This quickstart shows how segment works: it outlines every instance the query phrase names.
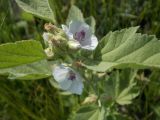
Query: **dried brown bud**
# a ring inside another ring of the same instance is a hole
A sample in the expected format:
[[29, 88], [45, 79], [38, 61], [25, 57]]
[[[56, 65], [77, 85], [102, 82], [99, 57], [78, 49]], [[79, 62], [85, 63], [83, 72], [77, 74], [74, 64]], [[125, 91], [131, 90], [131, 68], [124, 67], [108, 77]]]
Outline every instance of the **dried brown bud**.
[[82, 61], [77, 61], [73, 63], [73, 67], [74, 66], [79, 68], [80, 67], [82, 67]]
[[49, 23], [45, 23], [44, 28], [45, 30], [50, 31], [54, 30], [55, 26], [53, 24]]

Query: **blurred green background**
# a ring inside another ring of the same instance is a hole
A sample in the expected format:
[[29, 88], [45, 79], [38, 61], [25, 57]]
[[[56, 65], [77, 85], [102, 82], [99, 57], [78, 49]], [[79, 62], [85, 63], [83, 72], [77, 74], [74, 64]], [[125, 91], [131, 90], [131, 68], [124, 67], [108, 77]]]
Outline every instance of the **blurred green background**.
[[[96, 19], [96, 34], [99, 39], [106, 35], [109, 31], [113, 31], [119, 29], [132, 26], [140, 26], [139, 32], [149, 34], [155, 34], [159, 39], [160, 35], [160, 0], [53, 0], [56, 7], [56, 13], [58, 20], [59, 25], [65, 22], [70, 6], [74, 4], [80, 8], [84, 14], [85, 18], [91, 15]], [[46, 79], [35, 81], [17, 81], [19, 80], [10, 81], [3, 77], [0, 77], [0, 120], [63, 120], [67, 119], [68, 115], [72, 109], [74, 109], [72, 105], [76, 105], [75, 101], [72, 101], [72, 95], [68, 100], [64, 97], [58, 95], [58, 91], [49, 85], [49, 83]], [[0, 42], [1, 44], [9, 42], [13, 42], [21, 40], [33, 38], [42, 42], [43, 24], [47, 22], [34, 17], [31, 15], [24, 12], [19, 9], [14, 0], [0, 0]], [[137, 103], [127, 106], [128, 112], [127, 114], [131, 116], [134, 120], [154, 120], [157, 111], [160, 111], [160, 107], [156, 109], [155, 113], [151, 110], [150, 106], [155, 105], [160, 97], [159, 92], [155, 93], [156, 98], [152, 96], [152, 92], [154, 92], [160, 87], [159, 83], [150, 88], [146, 88], [143, 90], [145, 98], [149, 99], [139, 102], [135, 101]], [[148, 89], [151, 89], [151, 93], [148, 93]]]

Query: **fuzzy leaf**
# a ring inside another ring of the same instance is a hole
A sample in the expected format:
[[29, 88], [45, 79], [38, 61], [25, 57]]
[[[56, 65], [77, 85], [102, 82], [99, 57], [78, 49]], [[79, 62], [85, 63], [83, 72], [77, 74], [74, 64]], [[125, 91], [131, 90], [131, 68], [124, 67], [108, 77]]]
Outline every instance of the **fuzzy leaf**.
[[86, 17], [85, 22], [91, 27], [93, 34], [95, 31], [96, 22], [93, 16], [91, 16], [87, 18]]
[[75, 118], [71, 120], [104, 120], [104, 116], [105, 112], [104, 108], [99, 108], [96, 106], [91, 105], [87, 106], [84, 106], [80, 107], [80, 108], [76, 113]]
[[84, 18], [82, 13], [80, 9], [77, 7], [73, 5], [73, 7], [72, 5], [69, 11], [68, 17], [66, 23], [68, 26], [69, 24], [72, 20], [83, 21], [84, 21]]
[[153, 67], [154, 68], [160, 68], [160, 42], [155, 36], [151, 35], [149, 36], [145, 34], [143, 35], [139, 33], [134, 33], [137, 31], [138, 27], [133, 27], [126, 29], [122, 29], [121, 31], [117, 31], [108, 33], [101, 41], [95, 51], [93, 63], [90, 59], [90, 61], [85, 63], [84, 66], [85, 66], [89, 69], [97, 71], [105, 71], [112, 68], [129, 68], [127, 67], [134, 68], [138, 68], [140, 69]]
[[[126, 69], [119, 74], [119, 72], [117, 71], [112, 73], [109, 78], [105, 80], [105, 87], [104, 94], [101, 95], [102, 100], [104, 99], [109, 100], [105, 102], [108, 102], [111, 100], [114, 101], [119, 104], [122, 105], [131, 104], [133, 99], [139, 95], [139, 92], [137, 88], [136, 83], [134, 80], [136, 75], [136, 71], [128, 70], [130, 69]], [[126, 72], [129, 75], [125, 76]]]
[[16, 0], [17, 4], [25, 11], [34, 15], [43, 19], [51, 21], [55, 23], [56, 23], [56, 21], [54, 11], [51, 11], [54, 9], [51, 9], [50, 5], [48, 0]]
[[41, 45], [40, 42], [33, 40], [24, 40], [26, 41], [22, 41], [14, 43], [9, 43], [0, 45], [0, 69], [12, 67], [30, 63], [42, 60], [46, 58], [45, 54]]
[[23, 65], [10, 68], [4, 69], [3, 68], [0, 72], [0, 74], [5, 75], [9, 76], [8, 77], [8, 79], [12, 79], [27, 80], [33, 80], [45, 78], [51, 76], [51, 70], [49, 68], [48, 64], [46, 60], [42, 60], [40, 61], [28, 64]]

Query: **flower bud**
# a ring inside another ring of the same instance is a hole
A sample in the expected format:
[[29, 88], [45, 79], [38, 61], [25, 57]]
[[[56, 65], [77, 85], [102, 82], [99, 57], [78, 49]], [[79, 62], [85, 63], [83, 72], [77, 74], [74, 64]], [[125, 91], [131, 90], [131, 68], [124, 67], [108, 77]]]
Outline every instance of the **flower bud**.
[[67, 46], [67, 44], [68, 38], [66, 34], [62, 29], [57, 27], [54, 25], [50, 23], [46, 23], [44, 26], [45, 30], [49, 31], [45, 33], [44, 34], [43, 36], [44, 40], [48, 41], [48, 43], [50, 43], [54, 46], [58, 46], [56, 47], [61, 46]]
[[50, 23], [46, 23], [44, 26], [44, 29], [49, 32], [55, 35], [56, 36], [60, 35], [59, 36], [67, 37], [65, 33], [62, 29], [57, 27], [54, 25]]
[[54, 25], [50, 23], [45, 23], [44, 28], [46, 31], [54, 31]]
[[86, 104], [95, 103], [96, 102], [98, 97], [96, 95], [92, 94], [89, 95], [89, 96], [85, 98], [85, 99], [82, 103], [82, 104]]
[[52, 50], [52, 48], [47, 48], [44, 50], [48, 58], [49, 59], [53, 58], [54, 54]]
[[76, 50], [80, 48], [81, 47], [79, 43], [80, 42], [78, 42], [74, 40], [69, 40], [68, 43], [69, 48], [73, 50]]
[[51, 39], [52, 39], [53, 36], [54, 35], [48, 32], [44, 32], [42, 36], [44, 40], [45, 45], [48, 46], [48, 44], [49, 44]]

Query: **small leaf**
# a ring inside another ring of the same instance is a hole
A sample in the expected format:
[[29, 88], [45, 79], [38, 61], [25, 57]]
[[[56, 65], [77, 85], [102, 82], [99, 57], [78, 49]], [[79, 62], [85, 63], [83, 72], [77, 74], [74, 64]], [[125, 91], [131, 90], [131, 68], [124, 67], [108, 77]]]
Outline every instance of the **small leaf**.
[[116, 102], [121, 105], [131, 104], [132, 103], [132, 99], [133, 99], [139, 95], [139, 92], [135, 91], [132, 90], [134, 89], [132, 85], [132, 88], [130, 84], [129, 86], [122, 91], [118, 96], [116, 99]]
[[121, 105], [131, 104], [132, 103], [132, 99], [136, 98], [139, 94], [140, 93], [128, 93], [122, 97], [118, 97], [116, 100], [117, 103]]
[[[138, 88], [137, 90], [136, 82], [134, 81], [136, 74], [132, 74], [135, 72], [135, 73], [138, 71], [134, 71], [127, 69], [125, 69], [125, 71], [120, 73], [120, 76], [118, 72], [119, 71], [114, 72], [109, 76], [111, 77], [106, 80], [105, 81], [105, 87], [104, 94], [101, 95], [101, 97], [102, 101], [107, 100], [106, 102], [109, 102], [110, 100], [114, 101], [119, 104], [122, 105], [131, 104], [133, 99], [139, 95]], [[128, 77], [124, 78], [122, 77], [127, 73], [129, 74]], [[130, 71], [131, 72], [126, 72], [126, 71]], [[118, 76], [118, 80], [117, 78]]]
[[84, 22], [84, 18], [82, 13], [80, 9], [77, 7], [73, 5], [73, 7], [72, 5], [69, 11], [68, 17], [66, 21], [66, 24], [69, 25], [69, 23], [73, 20], [81, 21]]
[[43, 19], [51, 21], [55, 23], [56, 23], [56, 20], [55, 15], [51, 8], [50, 7], [48, 0], [16, 0], [17, 4], [25, 11], [34, 15]]
[[12, 79], [27, 80], [32, 80], [45, 78], [51, 76], [51, 70], [49, 68], [48, 64], [46, 60], [44, 60], [36, 62], [23, 65], [14, 67], [12, 68], [2, 69], [0, 72], [1, 75], [8, 75], [8, 79]]
[[42, 47], [40, 43], [40, 42], [33, 40], [25, 40], [27, 41], [22, 41], [14, 43], [9, 43], [0, 45], [0, 69], [12, 67], [17, 66], [24, 64], [26, 64], [34, 62], [45, 59], [46, 57]]
[[104, 108], [100, 108], [96, 106], [92, 105], [87, 105], [89, 106], [84, 106], [80, 107], [78, 111], [77, 111], [74, 119], [72, 120], [104, 120], [104, 116], [105, 112]]
[[86, 61], [87, 62], [83, 65], [85, 66], [89, 69], [97, 71], [101, 71], [103, 72], [109, 69], [116, 68], [129, 68], [127, 67], [134, 68], [142, 69], [145, 68], [160, 68], [160, 42], [156, 37], [152, 35], [148, 36], [149, 35], [143, 35], [139, 33], [134, 33], [137, 31], [138, 27], [132, 27], [127, 29], [122, 29], [121, 31], [117, 31], [108, 33], [101, 41], [95, 51], [94, 58], [94, 60]]
[[86, 17], [85, 21], [91, 28], [93, 33], [95, 33], [95, 26], [96, 24], [95, 20], [93, 16], [91, 16], [87, 18]]

